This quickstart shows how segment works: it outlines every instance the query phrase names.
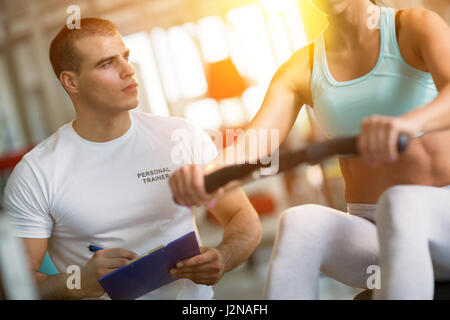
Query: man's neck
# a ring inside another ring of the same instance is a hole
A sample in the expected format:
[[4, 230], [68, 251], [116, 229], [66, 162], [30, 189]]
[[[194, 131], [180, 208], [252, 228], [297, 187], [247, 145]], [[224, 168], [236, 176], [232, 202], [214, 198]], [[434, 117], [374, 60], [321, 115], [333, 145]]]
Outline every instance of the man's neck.
[[77, 113], [77, 116], [72, 125], [77, 134], [84, 139], [94, 142], [105, 142], [113, 140], [125, 134], [129, 129], [131, 125], [131, 121], [129, 111], [99, 115], [93, 114]]

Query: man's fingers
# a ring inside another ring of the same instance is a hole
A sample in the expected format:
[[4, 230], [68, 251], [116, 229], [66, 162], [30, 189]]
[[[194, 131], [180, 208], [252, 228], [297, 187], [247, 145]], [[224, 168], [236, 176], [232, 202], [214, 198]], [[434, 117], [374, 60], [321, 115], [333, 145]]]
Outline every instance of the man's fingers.
[[213, 271], [209, 271], [203, 270], [205, 271], [187, 272], [178, 272], [174, 269], [172, 269], [170, 273], [172, 277], [181, 278], [191, 278], [189, 279], [196, 278], [214, 278], [218, 277], [220, 273], [218, 272]]
[[100, 264], [101, 267], [109, 269], [115, 269], [120, 268], [126, 266], [129, 262], [130, 261], [129, 259], [121, 258], [110, 258], [106, 259], [103, 259]]
[[173, 278], [180, 279], [189, 279], [195, 282], [200, 281], [216, 281], [220, 278], [220, 274], [218, 273], [203, 272], [189, 273], [178, 273], [171, 271], [170, 273]]
[[97, 278], [100, 278], [114, 271], [114, 269], [104, 268], [98, 268], [96, 274]]
[[217, 263], [211, 262], [213, 263], [207, 263], [199, 265], [185, 267], [177, 268], [173, 268], [173, 270], [177, 273], [181, 274], [185, 273], [189, 273], [210, 272], [219, 272], [221, 268], [218, 262]]
[[178, 262], [176, 266], [179, 268], [205, 264], [217, 259], [217, 253], [214, 251], [207, 248], [200, 248], [200, 249], [202, 253], [201, 254], [182, 261]]
[[202, 255], [197, 255], [197, 256], [178, 262], [176, 266], [177, 266], [177, 268], [196, 266], [197, 266], [208, 263], [211, 261]]
[[138, 256], [135, 252], [126, 249], [118, 248], [110, 248], [112, 249], [107, 249], [101, 250], [96, 252], [96, 255], [102, 256], [102, 257], [110, 259], [111, 258], [123, 258], [132, 260]]
[[220, 278], [214, 277], [209, 278], [201, 277], [202, 278], [193, 275], [189, 275], [189, 276], [176, 277], [176, 279], [188, 279], [196, 283], [196, 284], [209, 285], [213, 285], [217, 283], [219, 279]]
[[209, 280], [203, 279], [196, 279], [191, 281], [195, 282], [196, 284], [209, 285], [213, 285], [217, 283], [218, 281], [218, 279], [213, 279]]

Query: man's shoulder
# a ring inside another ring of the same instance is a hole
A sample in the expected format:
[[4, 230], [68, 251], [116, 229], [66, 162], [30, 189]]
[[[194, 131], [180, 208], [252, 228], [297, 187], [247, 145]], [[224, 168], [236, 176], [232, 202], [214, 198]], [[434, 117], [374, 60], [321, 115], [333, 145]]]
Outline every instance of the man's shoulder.
[[66, 125], [61, 126], [58, 130], [48, 137], [39, 143], [28, 152], [24, 155], [23, 160], [27, 162], [32, 167], [38, 164], [42, 164], [51, 161], [60, 151], [61, 147], [68, 145], [65, 143], [61, 143], [62, 138], [69, 124], [64, 124]]
[[186, 129], [192, 131], [199, 129], [193, 124], [185, 119], [180, 117], [168, 116], [163, 116], [150, 114], [138, 111], [132, 111], [133, 114], [136, 120], [144, 125], [144, 126], [154, 130], [159, 133], [170, 132], [170, 130], [181, 129]]

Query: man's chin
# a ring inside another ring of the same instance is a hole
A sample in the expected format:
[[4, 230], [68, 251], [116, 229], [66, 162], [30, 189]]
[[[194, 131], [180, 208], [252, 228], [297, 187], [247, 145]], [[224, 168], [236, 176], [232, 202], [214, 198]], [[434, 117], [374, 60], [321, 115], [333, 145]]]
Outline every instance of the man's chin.
[[108, 112], [116, 113], [119, 112], [124, 112], [135, 109], [139, 105], [139, 101], [136, 97], [136, 99], [131, 99], [123, 100], [119, 102], [116, 100], [117, 101], [103, 102], [102, 105], [101, 110]]
[[136, 108], [139, 104], [139, 102], [137, 98], [135, 101], [129, 103], [124, 105], [123, 109], [128, 110], [132, 110]]
[[139, 103], [137, 103], [130, 105], [128, 108], [128, 110], [132, 110], [138, 107]]

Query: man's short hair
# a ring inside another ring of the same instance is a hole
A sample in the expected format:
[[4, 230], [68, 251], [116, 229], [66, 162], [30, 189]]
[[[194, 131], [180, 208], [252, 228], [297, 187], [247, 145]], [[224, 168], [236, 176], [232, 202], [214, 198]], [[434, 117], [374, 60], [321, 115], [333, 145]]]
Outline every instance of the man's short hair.
[[80, 29], [69, 29], [66, 24], [53, 39], [50, 45], [49, 56], [52, 67], [58, 79], [61, 72], [68, 70], [79, 73], [82, 60], [81, 53], [76, 49], [75, 44], [76, 41], [89, 36], [113, 36], [118, 34], [118, 30], [111, 21], [98, 18], [84, 18], [80, 20]]

